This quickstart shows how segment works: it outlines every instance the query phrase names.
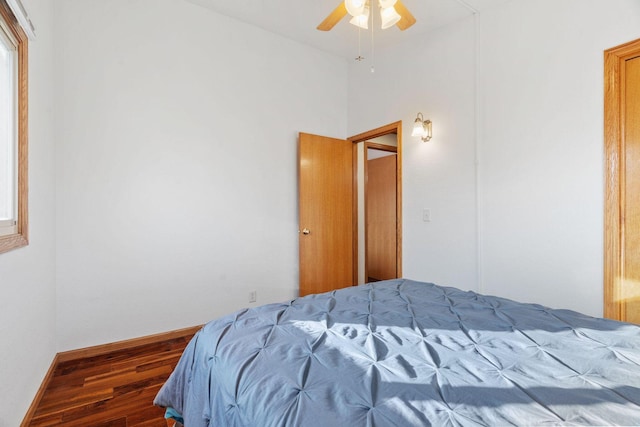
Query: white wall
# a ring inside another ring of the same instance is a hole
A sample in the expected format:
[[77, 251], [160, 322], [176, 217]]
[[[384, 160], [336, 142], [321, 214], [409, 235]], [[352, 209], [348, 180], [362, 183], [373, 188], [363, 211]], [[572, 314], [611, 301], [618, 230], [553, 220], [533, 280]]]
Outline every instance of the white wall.
[[[370, 63], [352, 63], [349, 69], [349, 135], [356, 134], [399, 120], [403, 120], [403, 196], [403, 276], [468, 289], [476, 289], [476, 233], [474, 148], [475, 144], [474, 110], [474, 26], [471, 18], [426, 35], [423, 39], [391, 49], [375, 52], [375, 74], [370, 72]], [[433, 138], [428, 144], [410, 136], [414, 120], [419, 111], [433, 121]], [[431, 210], [431, 222], [422, 222], [422, 212], [425, 207]]]
[[501, 8], [482, 13], [480, 34], [481, 132], [482, 244], [483, 288], [486, 292], [554, 306], [572, 308], [594, 315], [602, 315], [603, 284], [603, 50], [640, 37], [640, 2], [633, 0], [602, 1], [596, 0], [533, 1], [512, 1]]
[[[400, 118], [404, 122], [404, 231], [404, 276], [553, 306], [571, 308], [594, 315], [602, 315], [603, 107], [603, 50], [640, 37], [640, 3], [635, 0], [608, 2], [597, 0], [530, 1], [516, 0], [479, 14], [477, 35], [473, 18], [442, 28], [402, 47], [376, 53], [376, 74], [368, 74], [368, 66], [350, 65], [349, 133], [354, 134]], [[410, 126], [418, 110], [433, 120], [434, 138], [427, 144], [410, 137]], [[421, 222], [421, 208], [432, 208], [432, 222]], [[477, 178], [474, 171], [476, 152], [479, 161]], [[477, 52], [480, 66], [474, 65]]]
[[37, 28], [37, 39], [29, 43], [29, 226], [30, 242], [29, 246], [0, 255], [0, 286], [2, 290], [0, 321], [0, 426], [15, 426], [19, 425], [56, 353], [55, 308], [55, 259], [54, 232], [55, 226], [53, 108], [53, 75], [52, 2], [24, 0], [24, 4]]
[[258, 304], [286, 299], [297, 295], [298, 277], [296, 157], [298, 131], [346, 137], [347, 62], [184, 1], [163, 0], [118, 1], [56, 0], [56, 35], [59, 48], [56, 71], [57, 147], [57, 262], [59, 350], [76, 348], [200, 324], [248, 304], [249, 291], [257, 290]]

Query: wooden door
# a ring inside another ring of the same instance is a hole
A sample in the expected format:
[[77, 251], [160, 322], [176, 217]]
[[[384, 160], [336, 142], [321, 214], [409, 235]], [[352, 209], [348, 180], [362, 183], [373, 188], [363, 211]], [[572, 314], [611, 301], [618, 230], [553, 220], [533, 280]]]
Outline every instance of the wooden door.
[[366, 218], [366, 233], [367, 257], [366, 261], [367, 277], [367, 282], [397, 278], [396, 259], [396, 231], [397, 227], [396, 214], [396, 153], [367, 161]]
[[605, 143], [606, 165], [605, 188], [605, 316], [615, 319], [640, 324], [640, 40], [605, 51]]
[[[396, 272], [396, 277], [402, 277], [402, 229], [402, 139], [402, 121], [398, 121], [348, 138], [352, 143], [357, 144], [364, 143], [364, 153], [369, 148], [386, 151], [396, 151], [396, 206], [395, 210], [396, 214], [396, 230], [395, 239], [396, 245], [395, 252], [396, 260], [395, 264]], [[383, 136], [395, 134], [396, 146], [384, 144], [367, 142]], [[362, 215], [360, 225], [356, 224], [355, 228], [357, 232], [366, 234], [366, 220]], [[363, 265], [361, 277], [363, 281], [367, 280], [366, 274], [367, 270], [366, 265]], [[361, 253], [367, 251], [360, 251], [362, 264], [366, 264], [366, 257]], [[356, 277], [355, 282], [358, 282], [358, 269], [356, 269]], [[366, 161], [364, 164], [359, 166], [366, 168]], [[365, 193], [364, 189], [360, 189]], [[367, 157], [366, 154], [362, 157]]]
[[635, 58], [625, 61], [625, 73], [624, 144], [624, 208], [623, 212], [624, 224], [624, 258], [623, 263], [624, 281], [621, 288], [623, 301], [622, 312], [623, 318], [627, 321], [640, 324], [640, 56]]
[[299, 252], [300, 296], [323, 292], [354, 285], [354, 201], [353, 144], [349, 141], [308, 134], [300, 133], [299, 138]]

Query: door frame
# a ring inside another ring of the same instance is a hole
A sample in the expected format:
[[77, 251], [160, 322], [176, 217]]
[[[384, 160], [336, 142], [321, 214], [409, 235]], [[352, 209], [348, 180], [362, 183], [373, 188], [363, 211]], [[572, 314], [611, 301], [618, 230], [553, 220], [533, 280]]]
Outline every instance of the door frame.
[[[346, 138], [353, 143], [354, 155], [354, 165], [353, 172], [354, 186], [357, 181], [357, 156], [355, 155], [358, 143], [382, 136], [395, 133], [397, 140], [396, 171], [396, 215], [397, 219], [396, 228], [396, 260], [397, 276], [402, 278], [402, 121], [398, 121]], [[358, 213], [357, 192], [354, 192], [353, 205], [354, 203], [354, 214], [353, 218], [354, 224], [353, 248], [354, 252], [354, 274], [357, 282], [358, 258], [358, 232], [359, 228], [358, 217]], [[365, 259], [365, 273], [367, 268]]]
[[626, 316], [621, 287], [624, 277], [624, 247], [625, 225], [622, 215], [625, 204], [624, 196], [626, 183], [624, 178], [625, 164], [625, 151], [624, 130], [625, 126], [623, 101], [625, 92], [624, 77], [624, 61], [640, 56], [640, 39], [632, 41], [609, 49], [604, 52], [604, 127], [605, 182], [604, 195], [604, 317], [619, 320], [625, 320]]

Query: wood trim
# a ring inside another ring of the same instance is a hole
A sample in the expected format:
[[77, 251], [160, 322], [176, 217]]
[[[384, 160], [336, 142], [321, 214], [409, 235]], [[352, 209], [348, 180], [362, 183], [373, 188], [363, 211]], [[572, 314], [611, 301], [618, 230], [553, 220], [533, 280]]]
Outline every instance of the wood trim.
[[381, 136], [393, 133], [398, 133], [402, 126], [402, 121], [397, 121], [369, 131], [367, 131], [350, 137], [347, 139], [355, 143], [361, 142], [369, 139], [373, 139]]
[[[402, 268], [402, 177], [402, 121], [397, 121], [378, 128], [349, 137], [348, 140], [355, 144], [389, 134], [396, 133], [397, 141], [397, 162], [396, 166], [397, 176], [397, 202], [396, 206], [397, 218], [397, 248], [396, 253], [397, 277], [403, 277]], [[355, 238], [357, 241], [357, 213], [356, 216], [356, 229]], [[355, 262], [357, 267], [357, 256]]]
[[28, 245], [28, 40], [26, 34], [21, 30], [21, 38], [18, 50], [19, 62], [19, 92], [18, 99], [19, 123], [18, 154], [18, 233], [22, 238], [22, 245]]
[[605, 155], [604, 223], [604, 317], [619, 320], [624, 320], [624, 307], [620, 297], [621, 293], [620, 284], [624, 274], [623, 268], [624, 254], [624, 220], [622, 216], [625, 190], [624, 173], [625, 162], [624, 155], [624, 104], [623, 100], [624, 86], [624, 61], [640, 55], [640, 39], [604, 51], [604, 157]]
[[352, 194], [352, 241], [352, 258], [353, 262], [352, 271], [352, 282], [354, 286], [358, 284], [358, 270], [359, 260], [358, 253], [359, 249], [358, 240], [358, 183], [358, 155], [357, 144], [352, 144], [352, 187], [353, 185]]
[[617, 296], [618, 288], [616, 281], [621, 275], [620, 214], [620, 184], [619, 179], [620, 167], [619, 163], [620, 149], [620, 98], [619, 87], [620, 83], [619, 68], [619, 59], [614, 52], [605, 51], [605, 67], [604, 138], [605, 145], [604, 150], [605, 157], [604, 232], [604, 317], [615, 319], [620, 319], [620, 304], [615, 302], [619, 300]]
[[40, 386], [37, 391], [35, 396], [25, 415], [22, 422], [21, 421], [20, 427], [28, 427], [31, 423], [31, 422], [40, 403], [45, 392], [53, 377], [56, 368], [59, 362], [58, 354], [56, 354]]
[[376, 143], [368, 141], [366, 141], [365, 144], [365, 150], [371, 148], [369, 149], [374, 149], [382, 151], [391, 152], [397, 153], [397, 147], [392, 146], [383, 144]]
[[18, 44], [18, 138], [18, 216], [16, 233], [0, 237], [0, 253], [28, 245], [28, 37], [20, 26], [17, 20], [4, 0], [0, 0], [0, 16], [7, 25]]
[[59, 363], [90, 357], [100, 356], [108, 353], [155, 343], [178, 338], [193, 335], [204, 326], [202, 325], [172, 331], [126, 340], [105, 344], [58, 353], [57, 357]]
[[363, 151], [363, 174], [364, 178], [363, 193], [363, 205], [364, 231], [364, 279], [365, 283], [369, 283], [368, 243], [369, 241], [368, 219], [367, 215], [368, 211], [367, 207], [368, 203], [368, 179], [369, 175], [368, 154], [368, 144], [372, 144], [372, 143], [365, 141]]
[[398, 277], [403, 277], [402, 262], [403, 232], [402, 221], [402, 155], [403, 147], [402, 142], [403, 138], [402, 131], [402, 122], [400, 121], [396, 123], [397, 151], [397, 186], [396, 190], [397, 196], [397, 203], [398, 223], [396, 240], [397, 238], [397, 273]]

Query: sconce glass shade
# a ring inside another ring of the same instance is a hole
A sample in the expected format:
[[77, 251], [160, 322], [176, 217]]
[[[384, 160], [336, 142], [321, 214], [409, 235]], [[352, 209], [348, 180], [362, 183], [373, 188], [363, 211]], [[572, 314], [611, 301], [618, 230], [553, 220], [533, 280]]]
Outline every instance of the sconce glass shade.
[[423, 114], [419, 112], [414, 122], [413, 128], [411, 136], [414, 137], [423, 137], [425, 133], [424, 119]]
[[368, 29], [369, 13], [369, 7], [365, 7], [363, 12], [361, 15], [355, 16], [349, 21], [352, 24], [362, 29]]
[[418, 113], [417, 117], [414, 122], [412, 133], [412, 137], [420, 137], [424, 142], [429, 141], [432, 137], [432, 122], [429, 120], [424, 120], [422, 113]]
[[401, 18], [401, 17], [397, 12], [393, 6], [381, 9], [381, 21], [382, 23], [381, 28], [386, 29], [396, 24]]
[[345, 6], [347, 10], [347, 11], [351, 16], [356, 17], [362, 15], [364, 12], [365, 7], [366, 3], [366, 0], [345, 0]]

